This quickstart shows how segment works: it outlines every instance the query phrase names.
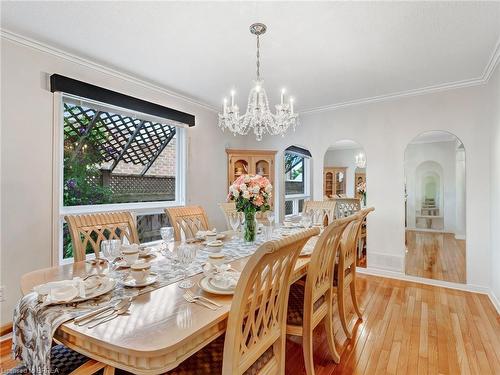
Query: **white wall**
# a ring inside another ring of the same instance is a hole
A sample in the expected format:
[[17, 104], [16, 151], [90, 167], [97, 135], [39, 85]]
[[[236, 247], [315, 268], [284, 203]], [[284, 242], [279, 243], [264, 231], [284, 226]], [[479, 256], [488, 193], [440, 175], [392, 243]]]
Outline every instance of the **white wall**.
[[493, 114], [491, 144], [491, 166], [490, 170], [491, 176], [491, 244], [492, 250], [491, 269], [492, 281], [491, 279], [492, 289], [492, 293], [496, 299], [497, 309], [500, 309], [500, 63], [496, 69], [494, 76], [490, 79], [490, 84], [492, 101], [491, 102]]
[[[489, 189], [490, 137], [491, 108], [488, 104], [490, 91], [486, 85], [412, 97], [407, 97], [389, 101], [351, 106], [329, 111], [301, 114], [301, 123], [295, 132], [282, 137], [267, 137], [260, 143], [255, 141], [253, 137], [248, 137], [247, 147], [279, 150], [278, 161], [287, 146], [294, 144], [307, 148], [312, 154], [314, 199], [322, 199], [322, 177], [325, 151], [338, 140], [351, 139], [364, 147], [368, 163], [367, 180], [369, 192], [369, 204], [377, 209], [368, 219], [368, 267], [404, 273], [404, 152], [407, 145], [414, 137], [426, 131], [443, 130], [453, 133], [463, 142], [467, 151], [467, 271], [467, 284], [488, 287], [490, 282], [490, 270], [484, 268], [490, 261]], [[283, 172], [280, 163], [277, 167], [277, 177]]]
[[19, 297], [19, 281], [22, 275], [30, 271], [51, 266], [52, 228], [51, 224], [52, 200], [53, 94], [48, 89], [48, 76], [57, 73], [84, 81], [190, 113], [196, 115], [196, 126], [188, 131], [187, 203], [201, 204], [206, 208], [210, 220], [219, 227], [224, 227], [224, 217], [215, 203], [225, 201], [227, 191], [226, 180], [227, 173], [225, 147], [239, 147], [241, 139], [225, 135], [217, 128], [216, 113], [185, 100], [169, 95], [164, 91], [155, 89], [131, 80], [26, 46], [2, 39], [1, 52], [1, 94], [2, 98], [1, 125], [2, 129], [1, 150], [1, 285], [5, 286], [6, 301], [1, 304], [1, 324], [11, 321], [12, 310]]
[[[365, 152], [361, 147], [356, 149], [349, 149], [329, 150], [325, 153], [324, 160], [324, 167], [347, 167], [346, 174], [346, 193], [348, 197], [354, 197], [354, 184], [356, 168], [355, 159], [356, 155]], [[368, 182], [367, 184], [367, 190], [368, 188]], [[367, 198], [368, 200], [368, 193]], [[368, 160], [367, 163], [368, 166]]]
[[421, 185], [421, 179], [417, 178], [417, 174], [425, 172], [418, 169], [426, 162], [431, 161], [439, 164], [442, 172], [441, 180], [440, 195], [438, 203], [440, 207], [440, 215], [444, 217], [444, 231], [454, 233], [456, 220], [456, 141], [450, 141], [448, 142], [437, 142], [409, 144], [405, 151], [405, 159], [404, 164], [406, 179], [407, 192], [408, 196], [407, 201], [407, 223], [409, 228], [415, 228], [416, 224], [415, 219], [416, 211], [420, 210], [422, 202]]

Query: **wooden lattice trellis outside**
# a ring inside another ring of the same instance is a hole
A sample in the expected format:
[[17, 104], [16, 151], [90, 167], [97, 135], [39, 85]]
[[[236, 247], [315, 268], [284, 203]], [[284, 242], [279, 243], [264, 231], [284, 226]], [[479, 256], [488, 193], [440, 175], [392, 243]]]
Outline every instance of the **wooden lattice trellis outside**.
[[93, 129], [97, 129], [97, 141], [102, 162], [112, 162], [110, 169], [111, 172], [121, 160], [126, 163], [139, 164], [145, 166], [140, 175], [144, 175], [176, 134], [176, 128], [167, 124], [138, 119], [123, 115], [94, 109], [68, 103], [64, 103], [64, 130], [65, 140], [76, 145], [77, 149], [83, 145], [82, 141]]

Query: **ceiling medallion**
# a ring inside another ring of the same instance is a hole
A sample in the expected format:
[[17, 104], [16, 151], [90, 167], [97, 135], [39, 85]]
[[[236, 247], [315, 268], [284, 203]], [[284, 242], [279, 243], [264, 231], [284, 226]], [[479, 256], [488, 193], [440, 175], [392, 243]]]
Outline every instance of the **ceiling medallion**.
[[259, 23], [255, 23], [250, 26], [250, 32], [256, 36], [257, 42], [257, 62], [256, 79], [248, 97], [247, 109], [244, 115], [239, 115], [239, 107], [235, 103], [235, 90], [231, 91], [231, 104], [224, 97], [223, 108], [223, 112], [218, 115], [218, 125], [223, 130], [227, 129], [235, 134], [246, 135], [252, 130], [256, 137], [257, 141], [261, 141], [264, 134], [279, 135], [283, 136], [290, 127], [295, 130], [295, 127], [298, 122], [298, 114], [294, 113], [294, 99], [290, 97], [287, 103], [285, 101], [285, 89], [281, 90], [281, 99], [280, 104], [275, 105], [276, 112], [273, 114], [270, 109], [266, 92], [263, 85], [263, 81], [260, 76], [260, 36], [264, 34], [267, 29], [266, 25]]

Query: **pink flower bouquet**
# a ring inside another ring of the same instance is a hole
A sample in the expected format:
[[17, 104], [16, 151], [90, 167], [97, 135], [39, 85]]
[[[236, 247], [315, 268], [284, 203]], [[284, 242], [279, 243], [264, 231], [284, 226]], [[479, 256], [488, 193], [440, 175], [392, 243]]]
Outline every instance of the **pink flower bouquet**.
[[272, 190], [273, 188], [269, 180], [265, 177], [258, 175], [243, 175], [233, 182], [229, 189], [228, 201], [236, 201], [236, 207], [238, 212], [250, 212], [254, 213], [258, 211], [266, 211], [270, 209], [270, 203], [272, 196]]

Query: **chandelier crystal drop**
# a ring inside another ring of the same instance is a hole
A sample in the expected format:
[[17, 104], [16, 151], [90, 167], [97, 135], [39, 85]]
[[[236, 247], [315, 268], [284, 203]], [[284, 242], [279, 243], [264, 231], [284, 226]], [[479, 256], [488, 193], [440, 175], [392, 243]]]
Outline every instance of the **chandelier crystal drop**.
[[285, 102], [285, 90], [281, 90], [281, 99], [280, 104], [275, 105], [276, 112], [273, 114], [270, 109], [266, 92], [264, 88], [264, 82], [260, 76], [260, 36], [266, 32], [266, 26], [261, 23], [255, 23], [250, 26], [250, 32], [256, 36], [257, 40], [257, 77], [251, 90], [248, 97], [247, 109], [245, 115], [240, 115], [238, 105], [235, 104], [235, 90], [231, 91], [231, 100], [230, 104], [224, 97], [223, 108], [223, 112], [218, 115], [218, 125], [223, 131], [227, 129], [237, 135], [246, 135], [253, 129], [257, 141], [261, 141], [264, 134], [279, 135], [283, 136], [291, 126], [294, 131], [298, 121], [298, 114], [294, 112], [294, 99], [290, 97], [288, 103]]

